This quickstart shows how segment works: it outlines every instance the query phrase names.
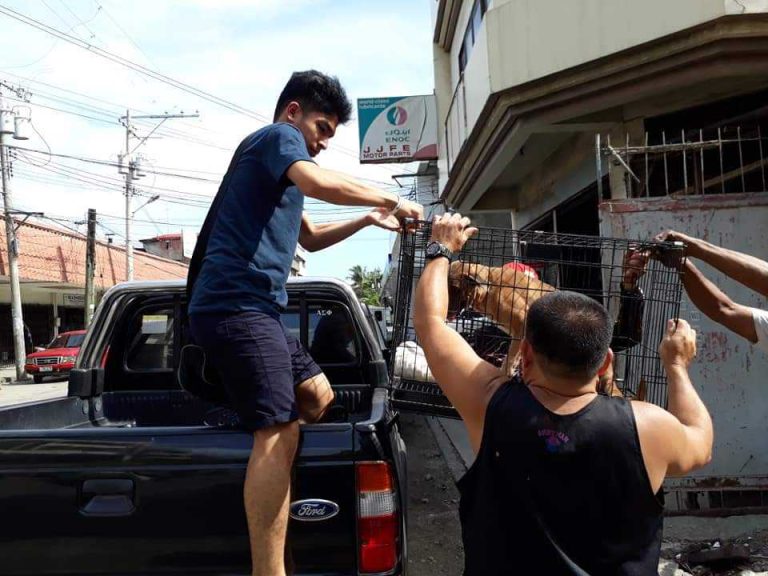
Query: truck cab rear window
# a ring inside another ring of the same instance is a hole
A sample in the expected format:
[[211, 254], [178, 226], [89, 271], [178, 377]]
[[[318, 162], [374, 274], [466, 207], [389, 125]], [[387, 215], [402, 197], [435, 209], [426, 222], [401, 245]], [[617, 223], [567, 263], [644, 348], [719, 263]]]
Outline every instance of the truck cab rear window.
[[355, 326], [345, 306], [335, 303], [308, 304], [308, 350], [317, 364], [351, 364], [357, 362], [358, 356]]
[[[323, 365], [339, 364], [346, 365], [358, 363], [359, 354], [357, 338], [354, 323], [347, 308], [341, 304], [329, 302], [309, 302], [306, 308], [307, 312], [306, 325], [307, 329], [306, 346], [316, 363]], [[282, 321], [288, 332], [300, 339], [301, 331], [300, 308], [292, 307], [282, 315]]]
[[128, 370], [146, 372], [172, 370], [174, 366], [173, 357], [174, 323], [174, 311], [170, 308], [155, 310], [139, 314], [133, 325], [133, 329], [128, 341], [126, 356], [126, 366]]

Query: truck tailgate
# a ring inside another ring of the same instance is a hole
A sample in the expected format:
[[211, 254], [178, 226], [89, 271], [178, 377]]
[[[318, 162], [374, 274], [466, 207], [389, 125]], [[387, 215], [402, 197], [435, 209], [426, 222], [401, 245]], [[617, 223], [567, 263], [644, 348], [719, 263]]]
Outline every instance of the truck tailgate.
[[[202, 428], [112, 428], [0, 432], [0, 512], [5, 520], [0, 527], [0, 555], [3, 575], [104, 574], [248, 574], [250, 561], [246, 522], [242, 500], [243, 481], [252, 440], [249, 433]], [[327, 424], [304, 427], [291, 500], [324, 500], [338, 505], [338, 513], [326, 519], [290, 520], [289, 539], [296, 574], [356, 574], [356, 502], [353, 437], [351, 424]]]

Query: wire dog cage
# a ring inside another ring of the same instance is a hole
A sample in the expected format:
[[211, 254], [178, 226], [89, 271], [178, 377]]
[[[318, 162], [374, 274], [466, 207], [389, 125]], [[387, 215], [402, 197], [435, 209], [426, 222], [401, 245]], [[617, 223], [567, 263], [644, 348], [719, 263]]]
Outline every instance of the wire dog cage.
[[[529, 306], [542, 295], [553, 290], [571, 290], [590, 296], [605, 306], [614, 320], [614, 332], [611, 346], [614, 352], [613, 378], [608, 375], [602, 385], [601, 392], [646, 400], [665, 407], [667, 399], [666, 379], [657, 351], [664, 334], [667, 320], [678, 316], [682, 292], [681, 273], [684, 263], [684, 246], [680, 243], [665, 243], [505, 229], [481, 228], [476, 236], [469, 240], [449, 270], [449, 325], [462, 335], [480, 356], [511, 374], [515, 368], [517, 350], [523, 335], [525, 314]], [[392, 400], [396, 406], [447, 416], [457, 415], [436, 383], [428, 367], [413, 326], [413, 294], [425, 264], [424, 252], [431, 236], [431, 224], [425, 223], [402, 237], [397, 289], [394, 306], [394, 352], [391, 356]], [[649, 255], [643, 272], [629, 259], [634, 254]]]

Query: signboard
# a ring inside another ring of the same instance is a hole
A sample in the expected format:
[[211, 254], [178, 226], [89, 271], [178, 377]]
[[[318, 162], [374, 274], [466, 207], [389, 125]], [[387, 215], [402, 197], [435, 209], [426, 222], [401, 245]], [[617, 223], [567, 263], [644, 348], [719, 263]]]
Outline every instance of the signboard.
[[360, 163], [395, 163], [438, 159], [437, 107], [434, 95], [423, 95], [419, 96], [358, 99], [358, 117], [360, 133]]
[[63, 293], [63, 304], [66, 306], [84, 306], [85, 299], [83, 294], [77, 294]]

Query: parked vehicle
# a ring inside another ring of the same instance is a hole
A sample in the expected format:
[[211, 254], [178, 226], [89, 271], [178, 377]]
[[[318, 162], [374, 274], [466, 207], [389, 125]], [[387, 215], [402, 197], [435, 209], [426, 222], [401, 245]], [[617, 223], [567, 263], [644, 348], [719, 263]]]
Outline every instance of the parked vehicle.
[[47, 346], [29, 354], [26, 359], [25, 369], [28, 374], [32, 375], [35, 383], [41, 383], [46, 376], [53, 376], [60, 377], [68, 374], [74, 366], [86, 333], [85, 329], [61, 333]]
[[[70, 376], [68, 397], [0, 409], [0, 451], [3, 455], [3, 472], [0, 476], [0, 555], [3, 575], [250, 574], [249, 543], [241, 492], [253, 436], [237, 427], [222, 409], [182, 390], [176, 380], [180, 351], [187, 340], [185, 287], [182, 282], [127, 283], [113, 288], [103, 297]], [[290, 508], [289, 543], [296, 575], [404, 575], [406, 564], [405, 497], [406, 487], [405, 448], [388, 394], [388, 374], [380, 346], [360, 303], [345, 282], [297, 277], [288, 282], [289, 306], [282, 320], [302, 340], [329, 377], [343, 416], [339, 422], [303, 425]]]

